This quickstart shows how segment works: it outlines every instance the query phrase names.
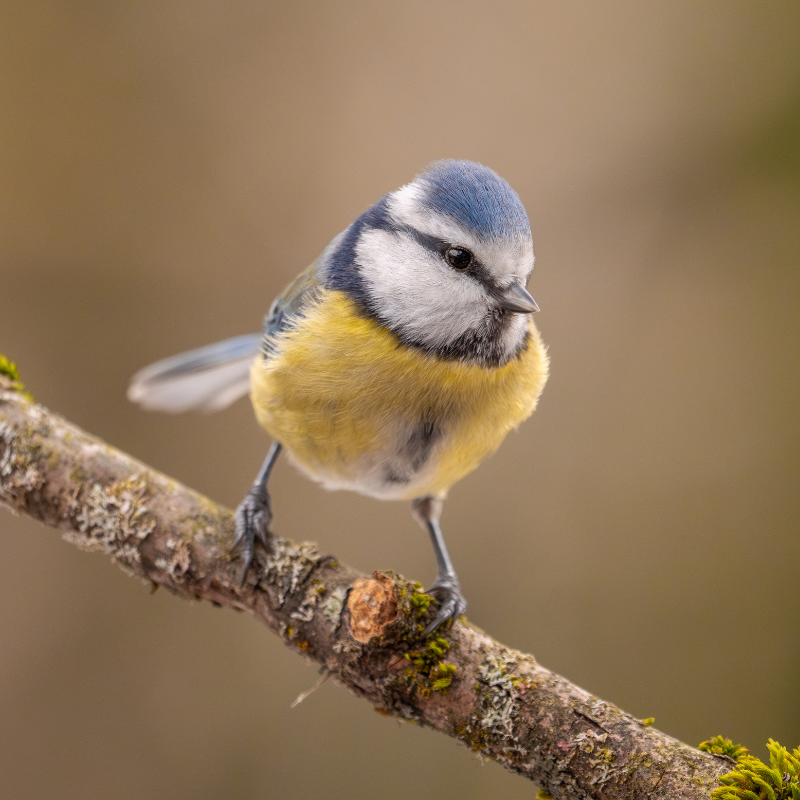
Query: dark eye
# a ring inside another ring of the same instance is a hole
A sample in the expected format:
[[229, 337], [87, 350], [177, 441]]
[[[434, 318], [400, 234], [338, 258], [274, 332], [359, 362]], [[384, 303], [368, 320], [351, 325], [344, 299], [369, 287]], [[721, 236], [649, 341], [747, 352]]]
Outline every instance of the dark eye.
[[471, 252], [465, 249], [456, 247], [451, 247], [446, 250], [445, 257], [448, 263], [454, 268], [460, 270], [466, 269], [473, 262], [473, 256]]

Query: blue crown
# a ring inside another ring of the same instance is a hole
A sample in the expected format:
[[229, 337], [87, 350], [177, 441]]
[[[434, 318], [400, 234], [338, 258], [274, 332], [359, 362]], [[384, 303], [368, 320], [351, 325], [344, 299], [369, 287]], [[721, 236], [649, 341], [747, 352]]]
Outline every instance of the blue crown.
[[464, 227], [483, 238], [531, 238], [530, 224], [522, 202], [510, 185], [492, 170], [474, 162], [448, 159], [432, 163], [418, 178], [426, 191], [421, 204], [430, 210], [449, 217]]

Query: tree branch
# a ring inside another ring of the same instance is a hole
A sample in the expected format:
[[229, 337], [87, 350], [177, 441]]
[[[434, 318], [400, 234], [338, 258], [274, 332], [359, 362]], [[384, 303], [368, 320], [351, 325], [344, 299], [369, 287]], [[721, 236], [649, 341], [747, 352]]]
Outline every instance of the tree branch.
[[425, 640], [420, 635], [434, 610], [420, 586], [390, 573], [364, 577], [306, 543], [297, 544], [275, 536], [270, 554], [258, 551], [246, 585], [239, 590], [240, 564], [227, 555], [234, 531], [231, 512], [86, 433], [16, 391], [12, 382], [0, 376], [0, 501], [15, 512], [24, 513], [62, 531], [64, 538], [82, 548], [102, 551], [129, 573], [186, 598], [198, 598], [251, 613], [295, 650], [320, 664], [335, 680], [386, 713], [435, 728], [546, 788], [556, 798], [662, 798], [676, 800], [706, 799], [733, 761], [698, 751], [645, 724], [540, 666], [532, 656], [507, 648], [464, 620]]

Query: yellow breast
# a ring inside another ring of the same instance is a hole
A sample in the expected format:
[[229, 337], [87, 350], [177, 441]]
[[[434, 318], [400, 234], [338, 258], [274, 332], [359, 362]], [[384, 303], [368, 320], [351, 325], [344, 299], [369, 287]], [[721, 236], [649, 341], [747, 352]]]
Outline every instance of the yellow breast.
[[273, 356], [256, 358], [251, 369], [251, 397], [258, 422], [285, 447], [295, 462], [309, 475], [330, 488], [346, 488], [390, 500], [428, 495], [441, 496], [499, 446], [507, 432], [531, 415], [548, 375], [548, 360], [538, 332], [532, 322], [526, 348], [507, 364], [494, 368], [441, 359], [402, 344], [396, 336], [373, 321], [359, 315], [347, 295], [338, 291], [322, 291], [317, 299], [298, 319], [277, 337]]

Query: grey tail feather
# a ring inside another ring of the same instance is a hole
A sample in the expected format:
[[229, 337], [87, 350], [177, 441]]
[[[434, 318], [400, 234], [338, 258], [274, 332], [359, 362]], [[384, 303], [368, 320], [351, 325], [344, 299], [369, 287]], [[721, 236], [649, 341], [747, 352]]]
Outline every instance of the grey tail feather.
[[193, 409], [215, 411], [226, 407], [247, 393], [250, 387], [249, 372], [253, 360], [261, 348], [262, 333], [239, 336], [176, 355], [147, 366], [133, 376], [127, 393], [128, 399], [147, 409], [176, 413]]

